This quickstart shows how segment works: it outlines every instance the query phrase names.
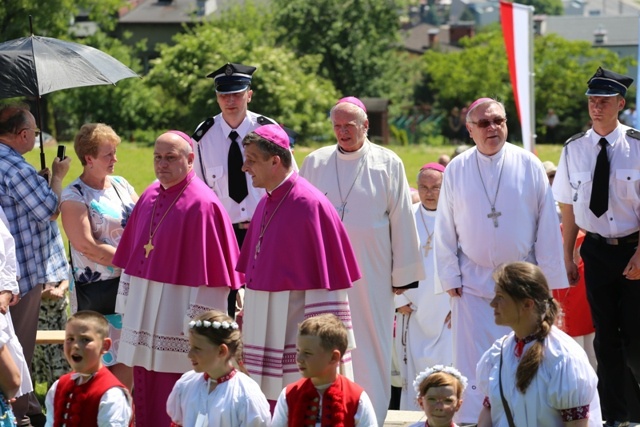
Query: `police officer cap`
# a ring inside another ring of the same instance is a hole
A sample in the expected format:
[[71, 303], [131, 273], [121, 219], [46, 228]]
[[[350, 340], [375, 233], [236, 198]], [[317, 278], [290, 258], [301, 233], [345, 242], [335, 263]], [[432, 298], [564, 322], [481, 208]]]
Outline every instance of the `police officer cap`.
[[251, 83], [252, 75], [255, 71], [256, 67], [249, 66], [241, 64], [228, 63], [217, 70], [206, 76], [209, 78], [213, 78], [216, 92], [221, 93], [236, 93], [244, 91], [248, 89]]
[[588, 83], [588, 89], [586, 93], [587, 96], [613, 96], [620, 95], [624, 97], [627, 90], [634, 80], [630, 77], [625, 76], [599, 67], [595, 74], [591, 78]]

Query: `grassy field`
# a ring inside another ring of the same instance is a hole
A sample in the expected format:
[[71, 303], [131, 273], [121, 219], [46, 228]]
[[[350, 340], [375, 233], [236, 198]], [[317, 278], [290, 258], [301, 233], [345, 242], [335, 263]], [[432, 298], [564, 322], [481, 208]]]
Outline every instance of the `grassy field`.
[[[141, 144], [123, 143], [118, 146], [117, 152], [118, 162], [115, 168], [115, 174], [125, 177], [134, 188], [138, 194], [142, 193], [150, 183], [155, 180], [152, 161], [153, 147]], [[407, 146], [391, 145], [389, 147], [402, 158], [410, 185], [415, 187], [415, 178], [421, 166], [426, 163], [436, 161], [441, 154], [452, 154], [456, 146], [444, 145], [440, 146], [412, 145]], [[71, 167], [62, 185], [67, 185], [81, 174], [82, 168], [76, 156], [71, 143], [66, 143], [67, 149], [67, 155], [72, 157]], [[540, 160], [550, 160], [557, 164], [562, 146], [558, 145], [538, 145], [537, 150]], [[299, 146], [295, 148], [295, 157], [297, 162], [300, 167], [305, 157], [318, 147]], [[37, 147], [31, 152], [26, 154], [26, 158], [36, 169], [40, 169], [39, 148]], [[55, 146], [45, 147], [46, 163], [50, 167], [57, 150]], [[66, 244], [66, 236], [59, 220], [60, 229]]]
[[[115, 169], [115, 174], [125, 177], [140, 195], [148, 185], [155, 180], [152, 161], [153, 148], [145, 145], [128, 143], [122, 143], [118, 148], [117, 154], [118, 160]], [[414, 185], [414, 178], [422, 165], [428, 162], [436, 161], [441, 154], [452, 155], [455, 146], [446, 145], [440, 146], [414, 145], [404, 146], [387, 146], [398, 154], [403, 160], [410, 184]], [[537, 152], [541, 160], [550, 160], [557, 164], [559, 158], [562, 145], [537, 145]], [[73, 158], [70, 171], [64, 181], [65, 186], [80, 175], [82, 168], [73, 150], [72, 144], [67, 144], [67, 155]], [[307, 154], [320, 146], [308, 147], [297, 146], [295, 150], [295, 157], [297, 162], [300, 167]], [[36, 169], [40, 169], [39, 149], [37, 148], [25, 156], [30, 163], [34, 165]], [[56, 147], [45, 147], [46, 162], [49, 167], [56, 154]]]

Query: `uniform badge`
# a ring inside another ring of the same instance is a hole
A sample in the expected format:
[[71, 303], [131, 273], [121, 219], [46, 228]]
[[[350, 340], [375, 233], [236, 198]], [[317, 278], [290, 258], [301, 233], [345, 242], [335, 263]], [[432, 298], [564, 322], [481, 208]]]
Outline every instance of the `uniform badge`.
[[233, 67], [229, 64], [228, 63], [225, 69], [225, 75], [227, 76], [231, 76], [234, 72], [234, 71]]

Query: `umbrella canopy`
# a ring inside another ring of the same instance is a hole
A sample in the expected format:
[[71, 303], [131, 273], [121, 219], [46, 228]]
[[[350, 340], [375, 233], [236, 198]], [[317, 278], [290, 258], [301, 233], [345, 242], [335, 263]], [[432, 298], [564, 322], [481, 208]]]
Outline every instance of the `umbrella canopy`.
[[[42, 130], [42, 117], [40, 105], [41, 96], [51, 92], [69, 88], [113, 84], [124, 78], [139, 77], [136, 73], [108, 54], [89, 46], [52, 38], [31, 35], [31, 36], [0, 43], [0, 99], [21, 96], [35, 96], [38, 112], [39, 126]], [[40, 159], [42, 168], [46, 168], [43, 144], [43, 137], [41, 132], [40, 137]]]
[[113, 84], [122, 79], [132, 77], [139, 77], [136, 73], [111, 56], [92, 47], [75, 43], [52, 38], [37, 36], [31, 36], [0, 43], [0, 98], [7, 98], [19, 96], [33, 96], [37, 97], [55, 91], [70, 88], [98, 85]]

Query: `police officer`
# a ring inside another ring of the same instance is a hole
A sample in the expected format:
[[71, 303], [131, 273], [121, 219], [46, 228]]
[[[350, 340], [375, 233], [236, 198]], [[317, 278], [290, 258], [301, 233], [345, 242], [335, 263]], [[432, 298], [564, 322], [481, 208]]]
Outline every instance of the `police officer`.
[[580, 252], [584, 261], [586, 289], [595, 327], [594, 346], [598, 362], [599, 388], [604, 418], [609, 426], [628, 426], [629, 413], [638, 398], [625, 392], [625, 384], [630, 370], [635, 378], [633, 382], [636, 394], [640, 373], [640, 269], [640, 253], [638, 249], [640, 222], [640, 132], [620, 123], [617, 117], [625, 105], [624, 95], [634, 79], [599, 67], [588, 83], [588, 110], [593, 123], [592, 128], [569, 139], [562, 152], [553, 186], [554, 197], [562, 204], [564, 251], [565, 266], [570, 283], [576, 284], [578, 277], [577, 267], [574, 262], [573, 251], [579, 227], [587, 232]]
[[[217, 101], [222, 113], [204, 121], [198, 126], [193, 135], [195, 156], [194, 167], [195, 172], [218, 196], [231, 219], [240, 248], [258, 202], [265, 193], [265, 189], [253, 187], [247, 174], [241, 170], [244, 159], [242, 140], [249, 133], [262, 125], [276, 123], [272, 120], [248, 110], [248, 105], [251, 101], [253, 92], [250, 87], [255, 67], [232, 63], [228, 63], [206, 77], [214, 79]], [[229, 315], [234, 318], [236, 294], [232, 291], [229, 298]]]

